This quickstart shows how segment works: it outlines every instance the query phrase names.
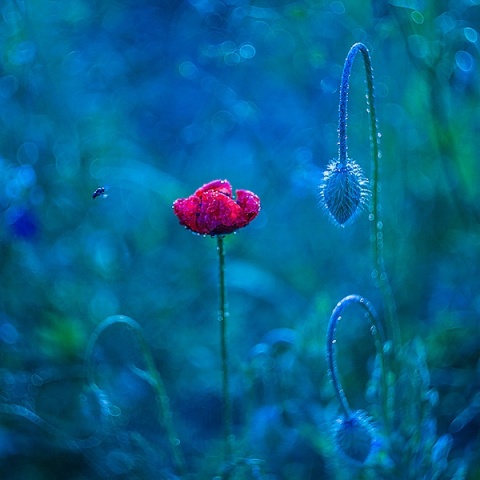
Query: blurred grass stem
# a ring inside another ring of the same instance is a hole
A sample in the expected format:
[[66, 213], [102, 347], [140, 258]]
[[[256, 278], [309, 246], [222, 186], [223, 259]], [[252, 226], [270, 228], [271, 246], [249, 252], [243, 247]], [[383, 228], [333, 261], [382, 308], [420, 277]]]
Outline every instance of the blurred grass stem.
[[142, 327], [134, 320], [126, 316], [120, 315], [116, 315], [107, 318], [98, 325], [90, 337], [85, 356], [85, 368], [87, 381], [90, 388], [94, 389], [99, 389], [95, 381], [94, 349], [100, 337], [107, 328], [116, 325], [124, 325], [135, 333], [145, 364], [146, 369], [143, 370], [131, 364], [132, 371], [149, 383], [155, 392], [158, 411], [158, 421], [165, 431], [172, 451], [173, 462], [178, 474], [182, 475], [186, 472], [185, 461], [180, 448], [180, 442], [173, 423], [170, 403], [163, 380], [158, 370], [155, 365], [152, 355], [144, 336]]

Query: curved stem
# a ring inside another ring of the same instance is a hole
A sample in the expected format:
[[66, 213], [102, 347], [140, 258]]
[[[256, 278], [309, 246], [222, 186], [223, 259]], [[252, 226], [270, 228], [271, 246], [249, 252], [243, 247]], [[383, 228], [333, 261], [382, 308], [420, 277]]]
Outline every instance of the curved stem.
[[327, 352], [327, 360], [328, 368], [334, 389], [344, 414], [346, 418], [351, 418], [352, 412], [350, 407], [339, 378], [335, 350], [336, 341], [335, 334], [337, 323], [340, 319], [345, 308], [354, 303], [362, 307], [366, 312], [371, 322], [371, 330], [374, 336], [376, 349], [380, 360], [380, 366], [382, 373], [382, 391], [385, 423], [388, 419], [387, 402], [387, 385], [384, 346], [386, 341], [385, 334], [382, 323], [378, 319], [377, 314], [372, 304], [366, 299], [358, 295], [349, 295], [341, 300], [334, 309], [331, 315], [327, 331], [327, 340], [326, 344]]
[[228, 365], [228, 353], [226, 335], [226, 323], [228, 316], [226, 302], [225, 279], [225, 262], [224, 237], [218, 234], [217, 239], [217, 248], [219, 260], [219, 300], [218, 319], [220, 326], [220, 339], [221, 349], [222, 371], [223, 414], [224, 434], [224, 449], [225, 461], [228, 461], [232, 453], [231, 439], [232, 431], [232, 412], [230, 396]]
[[347, 163], [348, 155], [347, 135], [346, 133], [348, 112], [347, 114], [348, 97], [349, 81], [352, 65], [359, 48], [356, 43], [350, 50], [347, 56], [344, 64], [340, 86], [339, 115], [338, 131], [339, 161], [343, 164]]
[[169, 398], [162, 378], [154, 363], [150, 350], [145, 340], [141, 326], [134, 320], [126, 316], [120, 315], [115, 315], [107, 318], [98, 325], [92, 334], [89, 340], [86, 351], [85, 360], [85, 373], [88, 384], [91, 389], [98, 390], [95, 380], [95, 373], [93, 353], [94, 348], [100, 337], [106, 329], [114, 325], [124, 325], [135, 332], [145, 362], [146, 372], [137, 367], [133, 367], [133, 371], [149, 383], [155, 391], [159, 414], [158, 420], [165, 430], [172, 450], [174, 464], [180, 476], [186, 472], [185, 461], [179, 446], [180, 444], [172, 419]]
[[371, 222], [371, 233], [373, 256], [373, 266], [372, 276], [377, 282], [383, 297], [388, 317], [389, 331], [389, 337], [392, 341], [394, 354], [400, 343], [400, 336], [394, 298], [385, 268], [383, 254], [383, 224], [381, 220], [379, 197], [380, 188], [379, 179], [379, 161], [380, 157], [378, 128], [374, 97], [373, 70], [368, 48], [363, 43], [355, 43], [351, 48], [345, 60], [340, 87], [339, 118], [339, 126], [338, 130], [339, 140], [339, 160], [342, 164], [348, 161], [346, 128], [349, 80], [353, 63], [358, 51], [362, 53], [365, 69], [367, 89], [367, 100], [370, 123], [370, 133], [372, 157], [372, 176], [371, 180], [372, 186], [372, 205], [369, 218]]

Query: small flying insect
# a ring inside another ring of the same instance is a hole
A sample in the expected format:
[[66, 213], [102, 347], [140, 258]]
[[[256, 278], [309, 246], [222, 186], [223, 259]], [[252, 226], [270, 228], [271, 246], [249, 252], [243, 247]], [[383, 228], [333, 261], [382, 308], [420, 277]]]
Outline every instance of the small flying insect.
[[97, 188], [92, 195], [92, 199], [94, 199], [98, 197], [106, 198], [108, 195], [106, 192], [106, 187], [102, 186]]

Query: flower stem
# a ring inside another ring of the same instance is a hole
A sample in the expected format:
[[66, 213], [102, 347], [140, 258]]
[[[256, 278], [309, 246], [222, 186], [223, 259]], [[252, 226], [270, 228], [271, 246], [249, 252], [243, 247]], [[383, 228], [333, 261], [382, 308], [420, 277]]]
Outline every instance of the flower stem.
[[183, 475], [186, 471], [185, 460], [182, 452], [180, 448], [180, 442], [173, 423], [169, 398], [167, 394], [165, 385], [159, 372], [155, 365], [151, 352], [146, 342], [142, 328], [135, 320], [123, 315], [115, 315], [107, 318], [98, 325], [92, 334], [89, 340], [86, 351], [85, 360], [85, 373], [88, 385], [94, 391], [98, 390], [95, 380], [94, 349], [100, 337], [105, 330], [115, 325], [124, 325], [135, 333], [145, 364], [146, 369], [144, 370], [132, 365], [130, 367], [132, 371], [150, 384], [156, 395], [156, 401], [159, 413], [158, 418], [159, 422], [165, 430], [172, 452], [172, 457], [176, 470], [179, 475]]
[[225, 262], [224, 237], [218, 234], [217, 239], [217, 248], [219, 260], [219, 300], [218, 319], [220, 326], [220, 339], [221, 349], [222, 371], [223, 414], [224, 436], [224, 454], [226, 463], [229, 460], [232, 453], [232, 447], [231, 443], [232, 435], [232, 410], [230, 396], [228, 362], [228, 353], [226, 335], [226, 323], [228, 316], [226, 301], [225, 282]]
[[379, 161], [380, 157], [378, 128], [374, 97], [373, 71], [369, 51], [363, 43], [355, 43], [351, 48], [345, 60], [340, 87], [339, 118], [339, 156], [340, 162], [344, 163], [348, 160], [347, 151], [347, 138], [346, 129], [349, 80], [354, 60], [358, 52], [362, 53], [365, 69], [367, 89], [367, 100], [370, 123], [370, 133], [372, 157], [372, 205], [369, 218], [371, 222], [371, 235], [373, 255], [373, 267], [372, 276], [377, 282], [383, 297], [388, 319], [389, 337], [394, 345], [392, 351], [393, 355], [401, 342], [394, 298], [385, 268], [383, 253], [383, 226], [380, 213], [379, 193], [381, 188], [379, 182]]
[[342, 386], [339, 378], [335, 350], [336, 341], [335, 336], [335, 332], [337, 324], [340, 319], [345, 308], [351, 304], [355, 303], [362, 307], [366, 312], [371, 322], [371, 330], [374, 336], [375, 344], [380, 364], [382, 379], [382, 400], [385, 422], [388, 422], [387, 380], [386, 377], [387, 372], [385, 359], [384, 346], [386, 341], [384, 329], [382, 324], [379, 320], [376, 312], [372, 304], [366, 299], [358, 295], [349, 295], [341, 300], [336, 306], [331, 315], [327, 331], [327, 360], [328, 368], [334, 389], [344, 414], [346, 418], [351, 418], [352, 412]]

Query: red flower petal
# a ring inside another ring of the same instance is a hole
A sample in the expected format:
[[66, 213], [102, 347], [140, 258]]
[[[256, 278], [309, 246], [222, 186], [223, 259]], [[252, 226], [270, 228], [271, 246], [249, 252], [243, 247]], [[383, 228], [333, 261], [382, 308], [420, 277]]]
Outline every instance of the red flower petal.
[[244, 226], [251, 222], [258, 214], [260, 210], [260, 200], [258, 196], [252, 192], [247, 190], [236, 190], [237, 204], [241, 207], [243, 215], [242, 216], [245, 224], [240, 226]]
[[232, 188], [230, 184], [227, 180], [214, 180], [204, 185], [195, 191], [195, 195], [200, 196], [207, 191], [217, 191], [226, 195], [230, 197], [232, 196]]
[[230, 183], [226, 180], [215, 180], [204, 185], [198, 189], [188, 198], [176, 200], [173, 205], [174, 213], [178, 217], [180, 224], [199, 234], [220, 235], [231, 233], [247, 225], [257, 216], [260, 210], [260, 200], [258, 196], [247, 190], [236, 190], [237, 200], [232, 199], [232, 189]]

